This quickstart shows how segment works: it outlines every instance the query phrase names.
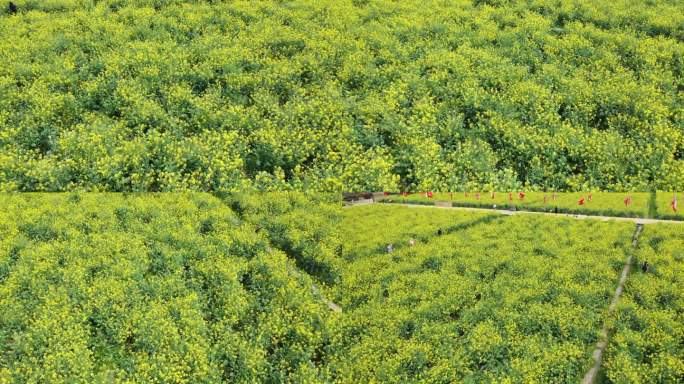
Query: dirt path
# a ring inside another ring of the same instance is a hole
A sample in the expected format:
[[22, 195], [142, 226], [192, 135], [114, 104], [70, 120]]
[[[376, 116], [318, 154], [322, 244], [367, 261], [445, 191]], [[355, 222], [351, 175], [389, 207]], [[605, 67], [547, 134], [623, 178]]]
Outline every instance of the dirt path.
[[[658, 223], [677, 224], [684, 224], [684, 221], [669, 220], [625, 217], [604, 216], [594, 215], [568, 214], [563, 213], [541, 212], [517, 210], [517, 211], [495, 209], [468, 207], [457, 207], [439, 206], [415, 204], [401, 203], [384, 203], [390, 205], [396, 205], [414, 208], [450, 209], [457, 210], [494, 212], [505, 215], [530, 214], [543, 215], [559, 217], [565, 217], [577, 219], [589, 219], [605, 221], [614, 221], [633, 222], [637, 224], [654, 224]], [[357, 204], [353, 204], [346, 207], [352, 207]], [[369, 203], [359, 204], [360, 205], [366, 205]]]
[[[602, 362], [602, 358], [608, 343], [608, 322], [606, 321], [603, 326], [600, 333], [600, 337], [593, 352], [592, 356], [594, 360], [594, 364], [585, 375], [582, 381], [582, 384], [593, 384], [596, 380], [598, 374], [600, 370]], [[633, 236], [632, 247], [632, 252], [630, 252], [625, 262], [619, 282], [612, 299], [608, 311], [608, 316], [611, 317], [615, 310], [619, 299], [623, 291], [625, 283], [630, 272], [633, 258], [633, 254], [636, 249], [638, 243], [638, 239], [643, 229], [643, 224], [637, 224], [637, 227]]]
[[[312, 294], [316, 297], [320, 299], [324, 303], [325, 303], [328, 308], [335, 312], [342, 313], [342, 307], [330, 300], [321, 293], [319, 287], [315, 283], [311, 283], [310, 286]], [[306, 273], [301, 271], [293, 265], [292, 268], [287, 269], [297, 276], [301, 280]], [[272, 248], [268, 247], [266, 252], [273, 252]]]
[[323, 302], [332, 310], [339, 313], [342, 312], [342, 307], [339, 305], [329, 300], [324, 296], [321, 294], [319, 289], [317, 285], [312, 283], [311, 288], [314, 295], [320, 297]]

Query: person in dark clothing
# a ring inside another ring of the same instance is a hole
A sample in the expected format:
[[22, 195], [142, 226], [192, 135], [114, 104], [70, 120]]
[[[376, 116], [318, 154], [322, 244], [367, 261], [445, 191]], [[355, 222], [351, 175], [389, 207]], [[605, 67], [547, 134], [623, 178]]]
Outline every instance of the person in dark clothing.
[[10, 15], [13, 15], [17, 13], [17, 7], [13, 2], [9, 2], [8, 10]]
[[642, 272], [645, 273], [649, 272], [650, 270], [650, 265], [646, 262], [648, 261], [644, 261], [643, 265], [642, 266]]

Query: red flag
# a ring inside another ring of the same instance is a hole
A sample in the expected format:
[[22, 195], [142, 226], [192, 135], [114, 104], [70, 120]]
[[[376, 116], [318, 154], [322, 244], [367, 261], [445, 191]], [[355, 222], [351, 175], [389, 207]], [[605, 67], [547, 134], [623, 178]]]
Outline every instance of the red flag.
[[582, 198], [579, 199], [578, 205], [583, 205], [585, 204], [585, 200], [583, 196]]
[[523, 192], [519, 192], [519, 197], [521, 200], [524, 199], [525, 195], [525, 193]]
[[631, 196], [627, 196], [624, 201], [625, 206], [629, 206], [631, 203]]
[[427, 197], [429, 198], [433, 198], [433, 193], [430, 191], [427, 192]]
[[388, 196], [389, 194], [390, 193], [386, 191], [384, 192], [383, 193], [384, 196]]
[[512, 201], [513, 200], [512, 195], [511, 191], [510, 193], [509, 191], [509, 201]]
[[678, 207], [678, 203], [676, 195], [675, 194], [671, 203], [671, 206], [674, 212], [677, 212]]

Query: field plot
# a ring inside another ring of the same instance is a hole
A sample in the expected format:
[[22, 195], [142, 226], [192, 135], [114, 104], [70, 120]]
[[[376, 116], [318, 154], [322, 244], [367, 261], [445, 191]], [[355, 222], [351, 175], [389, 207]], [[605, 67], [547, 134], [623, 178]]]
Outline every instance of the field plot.
[[[401, 211], [391, 206], [364, 206], [346, 210], [342, 227], [346, 232], [345, 254], [350, 260], [334, 296], [348, 312], [341, 325], [336, 358], [331, 360], [331, 370], [345, 382], [365, 382], [372, 380], [387, 382], [577, 382], [591, 364], [591, 351], [596, 341], [634, 230], [633, 225], [528, 216], [503, 216], [487, 223], [480, 214], [452, 212], [453, 222], [463, 228], [441, 236], [433, 235], [418, 244], [391, 251], [368, 252], [389, 241], [404, 240], [416, 228], [446, 225], [442, 217], [434, 219], [435, 210], [409, 209]], [[377, 220], [364, 218], [380, 216], [384, 210], [383, 227], [378, 228]], [[388, 228], [390, 240], [385, 238], [383, 228]], [[406, 221], [406, 211], [415, 217]]]
[[44, 194], [0, 194], [0, 383], [148, 383], [330, 383], [577, 382], [592, 364], [592, 352], [604, 323], [611, 325], [611, 338], [601, 374], [609, 382], [682, 382], [682, 284], [684, 237], [675, 227], [647, 226], [635, 261], [652, 263], [649, 274], [631, 273], [619, 311], [609, 318], [607, 310], [625, 260], [632, 251], [633, 224], [529, 215], [510, 216], [484, 211], [442, 210], [379, 204], [343, 209], [334, 196], [286, 192], [269, 194]]
[[339, 255], [341, 251], [341, 244], [337, 236], [337, 223], [340, 218], [340, 201], [336, 194], [306, 194], [294, 192], [273, 192], [265, 194], [228, 194], [223, 200], [241, 214], [242, 219], [266, 233], [273, 246], [283, 251], [296, 262], [297, 267], [324, 284], [333, 284], [339, 278], [339, 269], [343, 267]]
[[99, 194], [75, 195], [24, 194], [0, 195], [0, 383], [48, 382], [53, 383], [132, 382], [144, 383], [291, 382], [315, 382], [325, 361], [321, 353], [327, 337], [325, 321], [331, 311], [313, 297], [308, 277], [291, 272], [295, 266], [283, 253], [269, 250], [266, 236], [255, 233], [255, 226], [241, 222], [236, 214], [218, 199], [205, 194], [153, 194], [141, 195]]
[[684, 232], [677, 226], [655, 225], [645, 227], [636, 256], [639, 266], [645, 261], [652, 265], [646, 274], [639, 268], [633, 272], [627, 282], [625, 293], [620, 302], [604, 366], [608, 381], [618, 383], [684, 383]]
[[[522, 198], [518, 192], [497, 192], [493, 195], [489, 192], [468, 192], [455, 192], [451, 193], [434, 193], [432, 198], [427, 197], [423, 194], [419, 193], [406, 196], [389, 196], [384, 200], [395, 202], [401, 202], [425, 204], [434, 204], [438, 202], [451, 202], [454, 206], [492, 208], [508, 209], [512, 208], [535, 211], [628, 217], [649, 217], [649, 193], [577, 192], [560, 192], [556, 193], [548, 192], [526, 192]], [[626, 205], [625, 200], [629, 197], [630, 199]], [[664, 209], [660, 203], [658, 209]]]
[[[358, 258], [384, 252], [390, 244], [396, 249], [404, 248], [409, 246], [409, 241], [413, 239], [416, 244], [432, 240], [440, 229], [445, 234], [480, 222], [493, 220], [501, 215], [475, 212], [465, 212], [457, 214], [449, 211], [439, 210], [427, 213], [420, 209], [413, 209], [399, 206], [371, 205], [361, 208], [353, 208], [354, 212], [348, 212], [346, 220], [341, 224], [343, 226], [344, 250], [343, 255], [347, 261], [353, 261]], [[355, 219], [349, 219], [350, 215]]]
[[12, 0], [17, 9], [10, 11], [7, 0], [0, 2], [0, 191], [59, 191], [84, 190], [129, 191], [238, 191], [248, 184], [268, 190], [311, 189], [331, 191], [398, 190], [444, 190], [485, 188], [514, 189], [527, 185], [540, 189], [643, 190], [653, 185], [661, 189], [684, 189], [684, 145], [682, 99], [684, 40], [684, 1], [678, 0], [286, 0]]

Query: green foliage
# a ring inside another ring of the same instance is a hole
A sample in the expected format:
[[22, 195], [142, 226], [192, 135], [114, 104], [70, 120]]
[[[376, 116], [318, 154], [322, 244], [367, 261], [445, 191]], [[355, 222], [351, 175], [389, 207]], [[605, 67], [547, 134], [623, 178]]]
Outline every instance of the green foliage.
[[249, 184], [263, 190], [311, 189], [316, 191], [496, 189], [529, 187], [560, 190], [645, 190], [653, 188], [684, 190], [684, 28], [684, 2], [671, 0], [637, 2], [626, 0], [439, 0], [417, 1], [370, 0], [220, 1], [194, 0], [14, 0], [19, 10], [16, 16], [0, 9], [0, 191], [238, 191]]
[[[334, 298], [346, 308], [330, 369], [344, 382], [551, 382], [556, 383], [577, 382], [592, 363], [591, 351], [599, 336], [609, 302], [629, 247], [633, 225], [547, 218], [538, 216], [489, 216], [483, 213], [399, 207], [387, 204], [346, 209], [341, 231], [345, 240], [344, 256], [349, 262], [343, 271], [341, 283], [333, 288]], [[393, 242], [395, 249], [389, 253], [382, 247]], [[408, 244], [410, 238], [418, 239], [413, 247]]]
[[270, 249], [268, 238], [255, 232], [255, 226], [242, 221], [225, 204], [207, 194], [171, 194], [144, 195], [96, 194], [72, 195], [21, 194], [0, 196], [0, 372], [0, 383], [48, 382], [53, 383], [132, 382], [195, 383], [239, 382], [317, 382], [324, 363], [321, 352], [329, 340], [328, 310], [310, 291], [311, 278], [292, 272], [297, 269], [282, 252]]
[[[635, 266], [627, 282], [625, 293], [618, 306], [617, 315], [612, 324], [613, 331], [604, 363], [606, 381], [612, 383], [672, 383], [684, 381], [684, 293], [681, 288], [684, 283], [684, 235], [680, 226], [653, 225], [645, 227], [635, 258]], [[651, 265], [650, 272], [642, 273], [641, 264], [646, 261]]]
[[274, 192], [269, 194], [250, 193], [229, 194], [224, 197], [225, 201], [236, 209], [244, 220], [252, 224], [259, 231], [264, 231], [273, 245], [295, 260], [297, 266], [326, 284], [333, 284], [339, 277], [339, 254], [340, 244], [336, 224], [339, 219], [340, 209], [339, 196], [332, 194], [305, 194], [297, 192]]

